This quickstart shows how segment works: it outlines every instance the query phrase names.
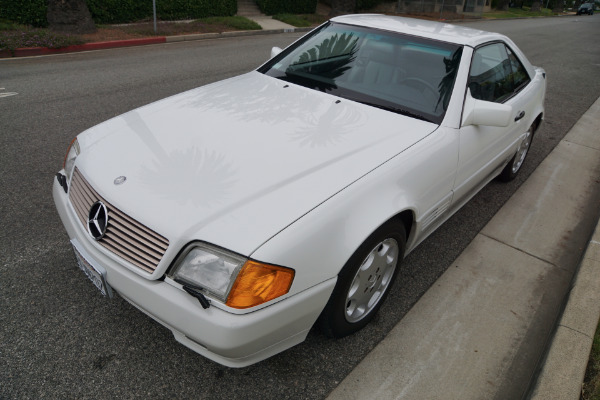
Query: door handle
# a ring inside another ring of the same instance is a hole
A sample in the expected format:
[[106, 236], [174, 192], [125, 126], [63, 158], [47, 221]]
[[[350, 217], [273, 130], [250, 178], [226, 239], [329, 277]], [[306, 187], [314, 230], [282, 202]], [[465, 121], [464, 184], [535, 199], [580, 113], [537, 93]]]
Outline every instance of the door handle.
[[525, 111], [520, 111], [517, 115], [514, 120], [515, 122], [521, 119], [525, 116]]

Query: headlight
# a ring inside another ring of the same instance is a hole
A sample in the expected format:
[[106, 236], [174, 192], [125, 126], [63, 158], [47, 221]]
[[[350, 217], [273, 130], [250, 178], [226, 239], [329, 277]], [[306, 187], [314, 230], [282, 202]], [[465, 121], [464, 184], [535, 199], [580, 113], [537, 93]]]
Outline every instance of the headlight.
[[189, 250], [185, 256], [176, 266], [172, 272], [172, 278], [181, 283], [186, 283], [195, 287], [199, 287], [205, 290], [209, 296], [214, 297], [223, 302], [225, 302], [230, 289], [236, 276], [244, 263], [245, 259], [236, 255], [227, 253], [218, 249], [206, 247], [199, 244]]
[[65, 157], [63, 165], [67, 178], [68, 182], [70, 181], [73, 172], [75, 160], [80, 153], [80, 148], [76, 137], [70, 144]]
[[174, 280], [182, 284], [187, 284], [195, 288], [199, 288], [209, 296], [218, 300], [233, 308], [249, 308], [269, 301], [287, 293], [290, 288], [295, 273], [292, 269], [265, 264], [250, 260], [235, 254], [207, 245], [198, 243], [190, 247], [176, 263], [169, 275]]

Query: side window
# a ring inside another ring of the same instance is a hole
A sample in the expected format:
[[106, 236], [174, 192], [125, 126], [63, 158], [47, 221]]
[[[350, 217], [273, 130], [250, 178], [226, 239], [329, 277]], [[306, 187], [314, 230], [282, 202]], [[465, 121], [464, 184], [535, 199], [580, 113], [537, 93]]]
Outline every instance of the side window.
[[494, 102], [502, 102], [513, 94], [514, 85], [513, 80], [512, 66], [503, 43], [494, 43], [477, 49], [474, 54], [471, 67], [469, 81], [469, 86], [472, 96], [477, 99]]
[[522, 64], [513, 52], [507, 46], [507, 51], [508, 55], [511, 65], [513, 77], [515, 91], [518, 91], [525, 86], [530, 82], [530, 77], [525, 69]]

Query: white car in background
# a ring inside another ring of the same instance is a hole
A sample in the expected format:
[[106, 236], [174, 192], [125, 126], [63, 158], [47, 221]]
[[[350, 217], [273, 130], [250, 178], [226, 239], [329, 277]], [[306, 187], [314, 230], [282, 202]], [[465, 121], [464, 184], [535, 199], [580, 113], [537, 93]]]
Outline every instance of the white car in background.
[[255, 71], [173, 96], [118, 116], [78, 135], [71, 145], [53, 187], [54, 200], [82, 270], [107, 297], [118, 294], [173, 332], [177, 341], [216, 362], [233, 367], [248, 366], [302, 342], [316, 321], [328, 336], [341, 337], [361, 329], [372, 319], [390, 290], [404, 257], [494, 177], [509, 181], [519, 172], [544, 113], [545, 70], [532, 66], [515, 44], [503, 35], [441, 23], [379, 15], [354, 15], [333, 18], [284, 50], [273, 48], [272, 59]]

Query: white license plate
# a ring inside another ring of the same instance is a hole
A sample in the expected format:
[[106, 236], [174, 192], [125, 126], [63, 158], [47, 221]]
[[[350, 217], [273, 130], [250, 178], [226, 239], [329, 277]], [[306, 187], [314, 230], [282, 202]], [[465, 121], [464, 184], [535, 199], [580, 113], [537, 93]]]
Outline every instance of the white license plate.
[[108, 284], [106, 278], [106, 270], [98, 265], [94, 261], [90, 262], [91, 257], [82, 255], [85, 251], [81, 250], [76, 240], [71, 240], [77, 261], [79, 267], [89, 279], [103, 295], [112, 298], [113, 294], [111, 287]]

